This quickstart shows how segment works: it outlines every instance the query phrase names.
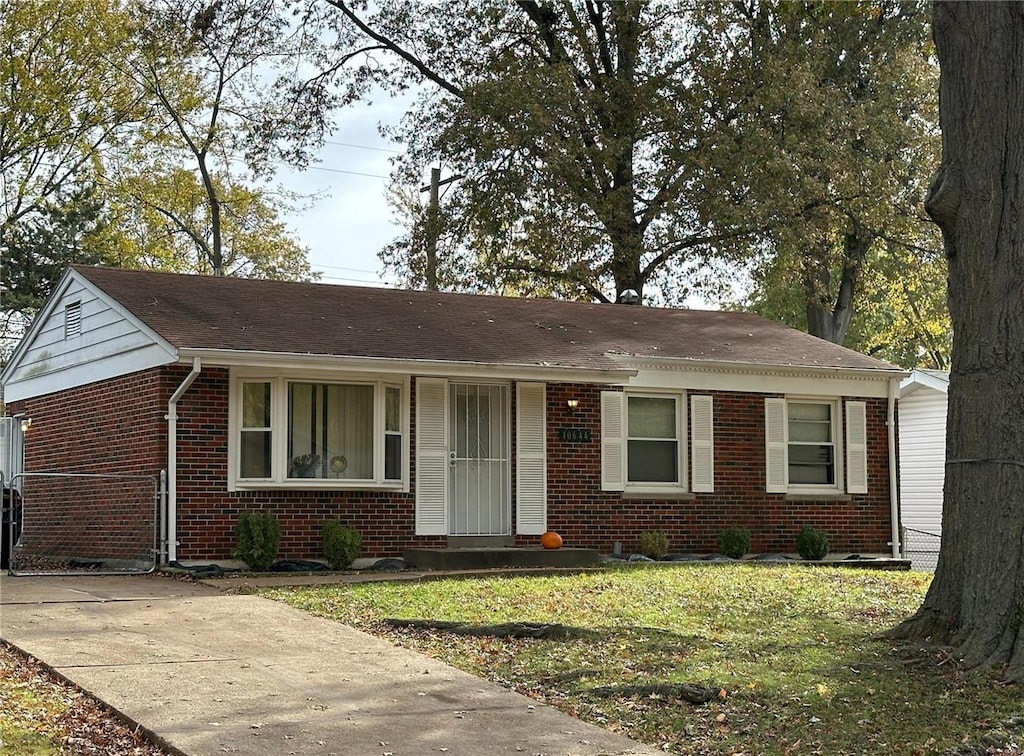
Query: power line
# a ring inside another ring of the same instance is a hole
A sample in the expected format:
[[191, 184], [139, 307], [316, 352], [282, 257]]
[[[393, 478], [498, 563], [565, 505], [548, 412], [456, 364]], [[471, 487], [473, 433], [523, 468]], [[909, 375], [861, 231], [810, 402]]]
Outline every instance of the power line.
[[[309, 166], [308, 170], [316, 170], [335, 173], [352, 175], [382, 179], [389, 179], [389, 176], [382, 175], [359, 172], [340, 169], [317, 166]], [[278, 163], [281, 165], [288, 165], [283, 163]]]
[[351, 272], [377, 275], [379, 271], [366, 269], [359, 269], [341, 266], [336, 266], [317, 264], [316, 267], [331, 270], [347, 271]]
[[392, 288], [396, 285], [392, 283], [383, 282], [379, 279], [373, 280], [361, 279], [333, 276], [324, 276], [319, 280], [324, 281], [335, 281], [344, 283], [363, 284], [371, 285], [378, 288]]
[[356, 150], [371, 150], [377, 153], [390, 153], [393, 155], [401, 155], [402, 151], [400, 150], [390, 150], [387, 148], [376, 148], [367, 144], [354, 144], [348, 141], [332, 141], [329, 139], [325, 139], [324, 144], [333, 144], [337, 146], [348, 146]]

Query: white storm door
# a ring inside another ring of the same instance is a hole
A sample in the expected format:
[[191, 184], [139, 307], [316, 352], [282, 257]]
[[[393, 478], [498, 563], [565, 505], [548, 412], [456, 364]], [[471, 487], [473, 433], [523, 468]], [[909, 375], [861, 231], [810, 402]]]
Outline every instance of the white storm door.
[[510, 439], [509, 389], [507, 385], [469, 384], [452, 383], [450, 387], [449, 416], [449, 474], [448, 478], [449, 536], [502, 536], [511, 534]]

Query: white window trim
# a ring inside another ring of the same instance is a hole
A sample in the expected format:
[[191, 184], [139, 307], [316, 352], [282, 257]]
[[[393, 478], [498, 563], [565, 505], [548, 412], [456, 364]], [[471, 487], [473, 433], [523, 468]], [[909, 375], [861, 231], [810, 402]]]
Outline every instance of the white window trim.
[[[843, 401], [838, 397], [792, 396], [786, 395], [784, 399], [785, 403], [785, 414], [783, 428], [785, 439], [784, 447], [785, 451], [786, 492], [792, 494], [815, 494], [832, 495], [845, 493], [845, 463]], [[792, 403], [809, 404], [828, 404], [831, 408], [831, 442], [833, 446], [834, 485], [798, 484], [789, 482], [789, 408]]]
[[[676, 391], [638, 390], [629, 389], [623, 392], [622, 441], [623, 464], [622, 469], [624, 493], [629, 494], [646, 493], [655, 494], [669, 494], [689, 491], [688, 447], [689, 443], [687, 416], [687, 393]], [[677, 445], [678, 481], [674, 483], [632, 482], [628, 478], [628, 443], [629, 439], [628, 422], [628, 401], [630, 397], [671, 398], [676, 400], [676, 441]]]
[[[403, 376], [350, 373], [310, 372], [269, 373], [235, 369], [229, 379], [228, 458], [227, 491], [264, 490], [383, 490], [409, 492], [411, 458], [410, 377]], [[374, 479], [345, 480], [287, 478], [287, 385], [294, 382], [313, 383], [362, 384], [375, 386]], [[241, 384], [249, 382], [266, 382], [271, 384], [271, 478], [247, 479], [239, 478], [241, 421]], [[385, 390], [387, 386], [401, 387], [402, 395], [401, 418], [402, 447], [401, 454], [402, 475], [398, 480], [384, 479], [385, 419]]]

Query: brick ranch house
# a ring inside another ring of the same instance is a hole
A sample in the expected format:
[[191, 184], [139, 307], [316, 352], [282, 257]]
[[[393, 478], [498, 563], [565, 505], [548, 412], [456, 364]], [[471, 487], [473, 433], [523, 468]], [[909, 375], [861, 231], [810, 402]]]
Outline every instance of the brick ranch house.
[[634, 551], [644, 530], [666, 530], [672, 552], [714, 552], [720, 531], [734, 525], [750, 529], [753, 552], [793, 552], [799, 528], [806, 523], [826, 531], [834, 551], [898, 555], [895, 404], [904, 370], [749, 314], [197, 276], [76, 266], [66, 272], [1, 376], [10, 410], [32, 416], [24, 466], [28, 471], [155, 474], [167, 470], [168, 494], [162, 508], [162, 561], [228, 561], [240, 512], [270, 510], [281, 522], [281, 558], [314, 559], [321, 556], [320, 528], [327, 519], [340, 519], [362, 532], [364, 556], [399, 556], [404, 549], [487, 544], [534, 546], [545, 529], [558, 530], [567, 546]]

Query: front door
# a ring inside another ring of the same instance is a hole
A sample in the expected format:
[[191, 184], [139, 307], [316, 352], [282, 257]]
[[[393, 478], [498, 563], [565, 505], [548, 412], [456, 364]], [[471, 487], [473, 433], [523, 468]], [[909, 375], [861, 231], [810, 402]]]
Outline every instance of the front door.
[[449, 387], [449, 474], [448, 478], [449, 536], [503, 536], [511, 534], [510, 469], [509, 390], [507, 385], [451, 383]]

